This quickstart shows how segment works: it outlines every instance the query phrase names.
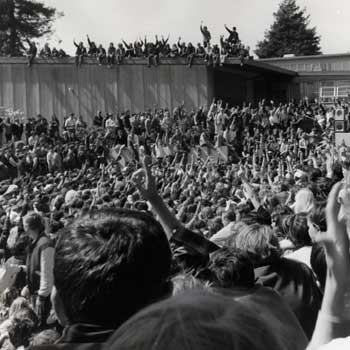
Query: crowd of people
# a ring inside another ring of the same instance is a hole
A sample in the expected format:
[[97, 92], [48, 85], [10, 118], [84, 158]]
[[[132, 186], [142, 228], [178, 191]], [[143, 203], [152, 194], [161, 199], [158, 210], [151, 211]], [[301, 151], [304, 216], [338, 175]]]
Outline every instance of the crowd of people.
[[[179, 37], [177, 43], [169, 44], [169, 35], [166, 39], [162, 36], [161, 38], [155, 37], [155, 41], [149, 41], [146, 36], [142, 39], [137, 40], [133, 43], [128, 43], [123, 40], [115, 46], [113, 42], [110, 43], [107, 49], [93, 41], [87, 35], [87, 47], [82, 41], [78, 43], [73, 41], [76, 49], [75, 54], [76, 65], [79, 66], [84, 62], [84, 58], [92, 58], [96, 60], [99, 65], [107, 65], [111, 68], [116, 64], [121, 64], [125, 59], [136, 58], [146, 58], [149, 66], [158, 66], [161, 58], [171, 58], [182, 57], [187, 59], [188, 66], [191, 67], [195, 58], [203, 59], [208, 66], [212, 65], [215, 67], [224, 63], [227, 57], [236, 57], [242, 60], [250, 58], [250, 48], [244, 45], [240, 39], [236, 27], [230, 28], [225, 26], [229, 36], [220, 35], [220, 44], [212, 44], [210, 31], [201, 22], [200, 31], [203, 37], [202, 43], [199, 42], [196, 46], [190, 42], [186, 43]], [[64, 58], [69, 56], [63, 49], [51, 48], [47, 42], [40, 51], [35, 42], [27, 40], [28, 45], [27, 49], [28, 65], [31, 66], [37, 56], [44, 58]]]
[[[317, 349], [333, 339], [350, 336], [349, 281], [350, 258], [346, 219], [350, 211], [349, 149], [345, 145], [333, 146], [334, 108], [305, 100], [286, 104], [262, 101], [256, 107], [249, 104], [232, 107], [219, 100], [214, 100], [208, 109], [187, 110], [183, 104], [172, 110], [155, 108], [139, 113], [104, 114], [100, 111], [89, 121], [71, 114], [62, 121], [54, 115], [49, 121], [43, 116], [22, 120], [8, 118], [0, 121], [0, 221], [1, 225], [0, 252], [3, 263], [0, 267], [1, 316], [0, 333], [1, 349], [239, 349]], [[339, 103], [348, 115], [348, 105]]]
[[83, 63], [84, 57], [92, 57], [96, 59], [100, 65], [107, 64], [110, 68], [115, 64], [121, 64], [125, 58], [147, 58], [149, 66], [153, 65], [158, 66], [161, 58], [170, 58], [183, 57], [187, 59], [189, 67], [191, 67], [195, 58], [203, 58], [207, 65], [217, 66], [225, 62], [226, 57], [238, 57], [241, 59], [249, 58], [249, 47], [245, 47], [239, 38], [238, 32], [234, 26], [231, 30], [225, 24], [225, 28], [228, 32], [228, 37], [220, 36], [220, 45], [211, 43], [211, 34], [207, 27], [201, 23], [200, 28], [203, 38], [203, 43], [198, 43], [196, 47], [192, 42], [185, 43], [180, 36], [177, 43], [169, 44], [169, 35], [166, 39], [162, 36], [160, 41], [157, 35], [154, 42], [148, 41], [146, 36], [144, 39], [137, 40], [133, 43], [128, 43], [123, 40], [115, 48], [114, 43], [110, 43], [107, 51], [102, 45], [98, 45], [87, 36], [88, 48], [85, 47], [83, 41], [78, 44], [74, 41], [76, 48], [76, 64], [79, 65]]

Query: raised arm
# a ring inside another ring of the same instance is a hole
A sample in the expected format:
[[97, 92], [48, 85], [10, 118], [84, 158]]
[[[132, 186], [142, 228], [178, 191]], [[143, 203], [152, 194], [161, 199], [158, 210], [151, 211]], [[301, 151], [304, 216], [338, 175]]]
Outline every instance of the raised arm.
[[[151, 162], [151, 158], [146, 156], [143, 161], [143, 168], [133, 174], [132, 180], [142, 196], [152, 205], [152, 207], [158, 216], [159, 220], [167, 235], [168, 239], [172, 238], [173, 231], [181, 227], [182, 225], [177, 219], [170, 211], [161, 198], [157, 191], [156, 186], [155, 180], [151, 172], [150, 166]], [[142, 181], [144, 177], [144, 185]]]
[[233, 32], [227, 27], [226, 23], [224, 26], [227, 31], [231, 34]]
[[92, 41], [91, 43], [89, 36], [87, 34], [87, 39], [89, 47], [93, 46], [92, 45]]
[[180, 50], [182, 49], [181, 38], [180, 36], [178, 39], [177, 45]]
[[313, 239], [317, 242], [321, 242], [324, 247], [327, 265], [327, 274], [324, 294], [321, 309], [319, 313], [312, 339], [308, 349], [316, 349], [336, 338], [348, 337], [350, 334], [350, 265], [349, 242], [346, 226], [344, 219], [339, 218], [339, 213], [341, 205], [338, 200], [344, 204], [345, 198], [342, 194], [342, 183], [339, 182], [333, 186], [328, 198], [326, 210], [327, 232], [318, 233]]
[[159, 46], [161, 43], [158, 39], [158, 35], [155, 35], [155, 40], [156, 38], [155, 45], [155, 46]]
[[129, 50], [130, 49], [130, 45], [128, 44], [123, 40], [122, 41], [122, 42], [127, 49]]
[[163, 37], [162, 36], [162, 41], [164, 47], [168, 42], [170, 38], [170, 33], [165, 41]]
[[157, 192], [155, 180], [150, 170], [151, 158], [149, 157], [144, 157], [143, 164], [144, 168], [139, 170], [132, 175], [132, 180], [142, 196], [151, 204], [153, 210], [157, 216], [169, 240], [171, 238], [178, 243], [195, 251], [199, 254], [209, 256], [210, 253], [218, 249], [218, 247], [212, 242], [201, 236], [185, 228], [170, 211], [163, 201], [163, 200]]

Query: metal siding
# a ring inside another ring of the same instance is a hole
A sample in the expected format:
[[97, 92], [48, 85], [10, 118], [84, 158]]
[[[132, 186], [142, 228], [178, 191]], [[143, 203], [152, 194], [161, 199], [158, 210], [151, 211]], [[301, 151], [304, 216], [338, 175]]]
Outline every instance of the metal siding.
[[196, 71], [193, 69], [186, 66], [182, 66], [183, 75], [184, 79], [185, 99], [185, 105], [187, 109], [191, 109], [195, 108], [198, 104], [198, 97], [197, 78]]
[[92, 115], [97, 112], [95, 109], [95, 105], [93, 105], [92, 91], [91, 87], [90, 70], [90, 66], [85, 65], [80, 68], [77, 73], [77, 80], [79, 99], [79, 113], [83, 118], [83, 120], [87, 122], [88, 125], [92, 125]]
[[185, 99], [184, 82], [182, 66], [176, 65], [172, 65], [174, 66], [170, 66], [171, 88], [173, 107], [174, 108], [182, 104]]
[[152, 108], [152, 110], [154, 106], [158, 106], [159, 99], [158, 96], [158, 76], [157, 72], [158, 68], [153, 66], [151, 67], [145, 66], [144, 69], [144, 77], [143, 81], [144, 85], [145, 103], [145, 109]]
[[[20, 110], [25, 118], [27, 115], [26, 89], [25, 77], [25, 73], [24, 68], [23, 66], [15, 65], [17, 66], [12, 66], [12, 71], [13, 93], [13, 97], [14, 99], [13, 104], [13, 108], [16, 110]], [[1, 106], [1, 101], [0, 104]]]
[[33, 67], [27, 69], [26, 72], [26, 97], [27, 105], [28, 117], [35, 117], [38, 113], [39, 115], [41, 107], [40, 104], [39, 80], [39, 79], [37, 70], [34, 65]]
[[119, 67], [119, 81], [118, 79], [119, 84], [118, 88], [119, 92], [118, 94], [119, 98], [119, 110], [120, 112], [124, 111], [129, 110], [131, 109], [132, 93], [132, 86], [131, 82], [132, 66], [126, 65], [122, 65], [120, 66]]
[[38, 85], [39, 91], [39, 97], [40, 113], [45, 116], [47, 117], [51, 116], [53, 112], [52, 101], [52, 88], [53, 82], [52, 82], [50, 66], [45, 65], [43, 70], [41, 69], [37, 70], [38, 74], [39, 86]]
[[80, 114], [90, 124], [93, 116], [97, 110], [115, 113], [117, 109], [121, 112], [128, 109], [134, 112], [140, 112], [147, 108], [159, 107], [172, 109], [185, 101], [186, 107], [191, 108], [209, 104], [213, 94], [213, 73], [204, 66], [194, 65], [190, 70], [186, 65], [176, 64], [162, 65], [150, 68], [146, 65], [124, 65], [116, 66], [111, 69], [91, 64], [84, 65], [79, 68], [72, 64], [46, 63], [38, 63], [29, 68], [24, 64], [1, 63], [0, 68], [0, 105], [8, 108], [21, 109], [27, 117], [32, 117], [40, 113], [47, 117], [54, 113], [61, 120], [70, 113]]
[[161, 108], [165, 108], [172, 109], [172, 100], [170, 84], [169, 84], [171, 80], [170, 75], [170, 67], [168, 66], [159, 66], [158, 69], [158, 77], [159, 101], [159, 105]]
[[136, 65], [131, 68], [133, 69], [132, 70], [130, 76], [131, 85], [132, 91], [132, 99], [131, 108], [132, 112], [140, 112], [144, 111], [145, 107], [144, 94], [144, 66], [140, 65]]
[[12, 73], [12, 66], [8, 64], [3, 67], [2, 74], [2, 83], [3, 87], [2, 89], [3, 107], [8, 108], [13, 108], [14, 104], [13, 90]]
[[107, 113], [114, 113], [118, 108], [118, 97], [117, 76], [117, 69], [114, 67], [110, 69], [109, 70], [105, 76], [105, 109]]

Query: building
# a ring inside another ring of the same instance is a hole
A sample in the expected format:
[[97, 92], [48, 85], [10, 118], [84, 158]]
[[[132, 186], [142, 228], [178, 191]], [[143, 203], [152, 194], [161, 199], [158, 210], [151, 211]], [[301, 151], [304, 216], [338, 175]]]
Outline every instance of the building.
[[[58, 59], [36, 59], [32, 67], [28, 67], [26, 58], [9, 58], [1, 57], [0, 62], [0, 112], [10, 109], [18, 111], [25, 117], [34, 117], [39, 113], [49, 118], [53, 113], [61, 120], [71, 113], [82, 116], [89, 124], [98, 110], [104, 113], [118, 113], [126, 111], [137, 113], [155, 107], [172, 109], [184, 103], [187, 110], [202, 107], [207, 108], [215, 97], [233, 105], [240, 104], [244, 101], [255, 102], [262, 98], [269, 99], [286, 100], [295, 95], [290, 89], [292, 80], [297, 76], [296, 72], [254, 60], [228, 59], [223, 66], [207, 67], [203, 59], [195, 59], [193, 65], [190, 69], [186, 58], [162, 59], [158, 67], [149, 67], [146, 59], [127, 59], [120, 65], [116, 65], [111, 69], [106, 66], [99, 66], [95, 60], [86, 59], [81, 67], [75, 67], [74, 58]], [[6, 117], [5, 112], [0, 117]]]
[[240, 105], [244, 101], [256, 104], [261, 99], [283, 102], [306, 97], [310, 99], [320, 99], [324, 102], [330, 102], [335, 98], [347, 98], [350, 92], [350, 54], [299, 57], [288, 57], [258, 60], [230, 58], [216, 68], [208, 67], [202, 59], [195, 59], [193, 66], [189, 69], [187, 59], [182, 58], [166, 59], [162, 58], [158, 67], [148, 67], [147, 59], [127, 59], [120, 65], [116, 65], [111, 69], [106, 66], [99, 66], [95, 60], [87, 59], [81, 67], [75, 67], [74, 58], [58, 59], [36, 59], [32, 67], [28, 68], [26, 58], [12, 58], [0, 57], [0, 117], [5, 117], [3, 110], [11, 109], [19, 111], [25, 117], [33, 117], [40, 113], [46, 117], [56, 114], [60, 120], [71, 113], [82, 116], [89, 124], [98, 109], [104, 113], [120, 113], [126, 111], [133, 113], [141, 112], [153, 107], [173, 109], [183, 103], [188, 110], [200, 107], [207, 108], [215, 96], [232, 105]]
[[295, 57], [274, 58], [258, 60], [260, 62], [288, 70], [296, 72], [298, 76], [293, 79], [292, 84], [294, 86], [291, 90], [295, 93], [293, 97], [296, 99], [307, 97], [310, 99], [317, 99], [327, 103], [334, 101], [334, 98], [341, 99], [348, 99], [350, 92], [350, 52], [343, 54], [339, 54]]

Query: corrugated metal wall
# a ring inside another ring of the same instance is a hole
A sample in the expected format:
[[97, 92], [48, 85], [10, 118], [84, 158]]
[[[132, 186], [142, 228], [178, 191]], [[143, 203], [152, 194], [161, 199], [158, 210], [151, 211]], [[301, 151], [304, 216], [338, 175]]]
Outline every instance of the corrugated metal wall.
[[101, 67], [95, 64], [86, 64], [78, 68], [72, 63], [36, 63], [29, 69], [24, 61], [11, 63], [11, 59], [0, 59], [0, 107], [19, 109], [24, 112], [24, 116], [34, 116], [40, 113], [46, 117], [51, 116], [54, 112], [60, 120], [70, 113], [82, 115], [84, 119], [90, 123], [97, 110], [101, 110], [103, 113], [129, 110], [133, 112], [139, 112], [155, 106], [172, 109], [184, 101], [187, 110], [200, 106], [207, 106], [211, 101], [213, 96], [212, 77], [213, 72], [209, 70], [203, 65], [194, 65], [191, 69], [184, 64], [162, 64], [157, 67], [149, 67], [143, 64], [128, 64], [116, 66], [111, 69], [105, 66]]

